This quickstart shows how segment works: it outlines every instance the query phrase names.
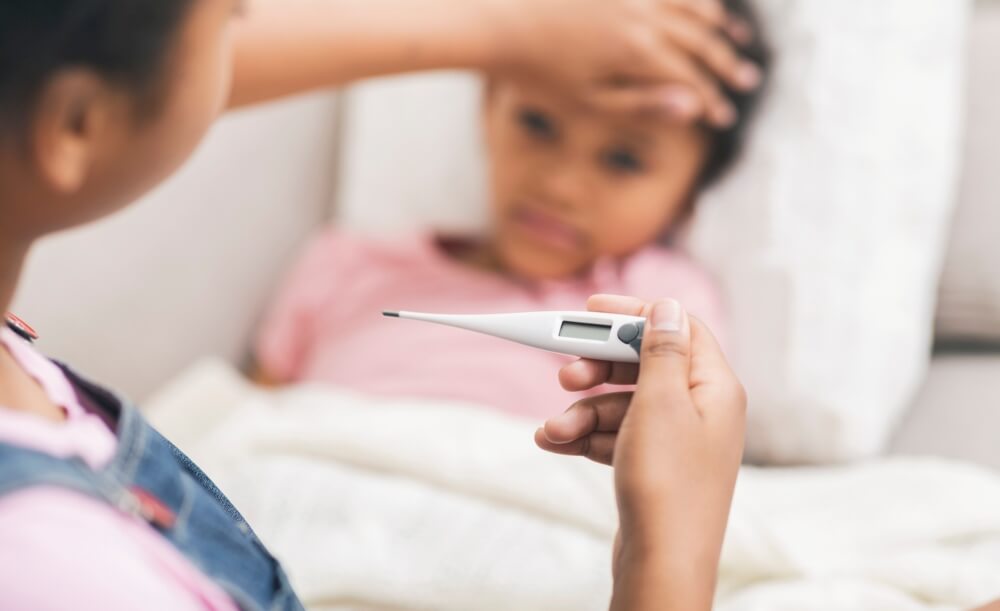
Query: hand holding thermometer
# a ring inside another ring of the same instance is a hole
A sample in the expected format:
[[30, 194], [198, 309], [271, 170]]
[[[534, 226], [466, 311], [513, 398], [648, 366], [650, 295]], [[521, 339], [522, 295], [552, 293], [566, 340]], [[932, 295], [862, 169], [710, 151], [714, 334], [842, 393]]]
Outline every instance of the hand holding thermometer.
[[399, 311], [384, 311], [383, 316], [429, 322], [477, 332], [553, 352], [587, 358], [612, 362], [635, 363], [639, 362], [645, 319], [632, 316], [591, 312], [538, 312], [478, 315], [446, 315]]

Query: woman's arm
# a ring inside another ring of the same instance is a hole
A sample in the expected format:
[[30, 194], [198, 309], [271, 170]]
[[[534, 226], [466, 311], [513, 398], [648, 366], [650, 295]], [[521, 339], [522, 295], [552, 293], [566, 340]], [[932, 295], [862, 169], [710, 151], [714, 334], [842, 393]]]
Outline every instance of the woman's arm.
[[246, 15], [238, 26], [232, 106], [259, 102], [309, 90], [340, 85], [362, 78], [428, 69], [469, 68], [489, 65], [497, 54], [483, 18], [485, 3], [478, 0], [256, 0], [250, 4]]
[[341, 85], [361, 78], [431, 69], [476, 69], [495, 74], [542, 81], [573, 92], [605, 108], [626, 110], [656, 110], [687, 119], [705, 117], [724, 125], [731, 111], [717, 81], [743, 88], [756, 87], [759, 73], [739, 57], [729, 35], [740, 38], [740, 27], [732, 22], [717, 0], [253, 0], [239, 26], [231, 107], [250, 104], [310, 90]]

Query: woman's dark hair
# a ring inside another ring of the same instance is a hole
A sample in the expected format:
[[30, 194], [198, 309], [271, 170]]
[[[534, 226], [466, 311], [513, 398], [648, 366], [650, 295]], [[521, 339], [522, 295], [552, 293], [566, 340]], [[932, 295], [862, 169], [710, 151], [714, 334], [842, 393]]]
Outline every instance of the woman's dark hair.
[[726, 96], [736, 109], [738, 116], [737, 122], [730, 128], [713, 132], [711, 147], [707, 161], [700, 178], [700, 186], [707, 187], [721, 178], [739, 156], [756, 108], [765, 94], [771, 68], [772, 56], [763, 28], [752, 5], [752, 0], [725, 0], [724, 4], [731, 15], [740, 19], [752, 28], [753, 38], [748, 44], [737, 47], [742, 56], [759, 67], [763, 76], [762, 83], [758, 89], [748, 92], [741, 92], [730, 89], [725, 89]]
[[141, 103], [150, 102], [164, 70], [170, 48], [194, 0], [1, 0], [0, 5], [0, 129], [6, 129], [29, 118], [37, 98], [48, 79], [61, 70], [75, 68], [87, 68], [133, 93]]

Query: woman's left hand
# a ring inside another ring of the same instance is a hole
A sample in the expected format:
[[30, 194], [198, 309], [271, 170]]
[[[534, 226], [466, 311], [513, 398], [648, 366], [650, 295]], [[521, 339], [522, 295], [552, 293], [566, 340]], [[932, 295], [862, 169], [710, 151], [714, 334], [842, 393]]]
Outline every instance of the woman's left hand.
[[497, 66], [505, 72], [550, 83], [602, 109], [617, 112], [654, 112], [685, 121], [703, 119], [717, 127], [727, 127], [736, 120], [736, 112], [723, 93], [723, 86], [738, 90], [752, 90], [761, 84], [760, 69], [740, 56], [739, 43], [748, 41], [754, 35], [745, 24], [731, 17], [720, 0], [477, 0], [492, 5]]

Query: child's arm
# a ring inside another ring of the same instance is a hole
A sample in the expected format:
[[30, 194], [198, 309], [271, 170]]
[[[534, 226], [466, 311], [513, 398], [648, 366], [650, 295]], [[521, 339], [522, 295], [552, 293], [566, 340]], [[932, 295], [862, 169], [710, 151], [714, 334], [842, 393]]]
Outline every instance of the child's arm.
[[752, 67], [740, 59], [723, 31], [740, 32], [716, 0], [253, 0], [239, 26], [232, 105], [239, 106], [313, 89], [335, 86], [366, 77], [430, 69], [472, 69], [538, 80], [572, 91], [604, 107], [626, 110], [657, 110], [687, 119], [719, 119], [729, 106], [716, 82], [722, 80], [737, 88], [753, 88]]
[[648, 317], [640, 367], [579, 360], [564, 369], [559, 376], [566, 390], [585, 390], [607, 382], [637, 385], [634, 393], [616, 393], [582, 400], [536, 433], [536, 441], [542, 448], [561, 454], [581, 455], [614, 466], [620, 525], [614, 565], [615, 583], [612, 610], [705, 611], [711, 610], [721, 549], [742, 454], [745, 423], [746, 395], [709, 330], [699, 321], [686, 315], [676, 302], [644, 303], [636, 298], [597, 296], [588, 303], [591, 310]]

